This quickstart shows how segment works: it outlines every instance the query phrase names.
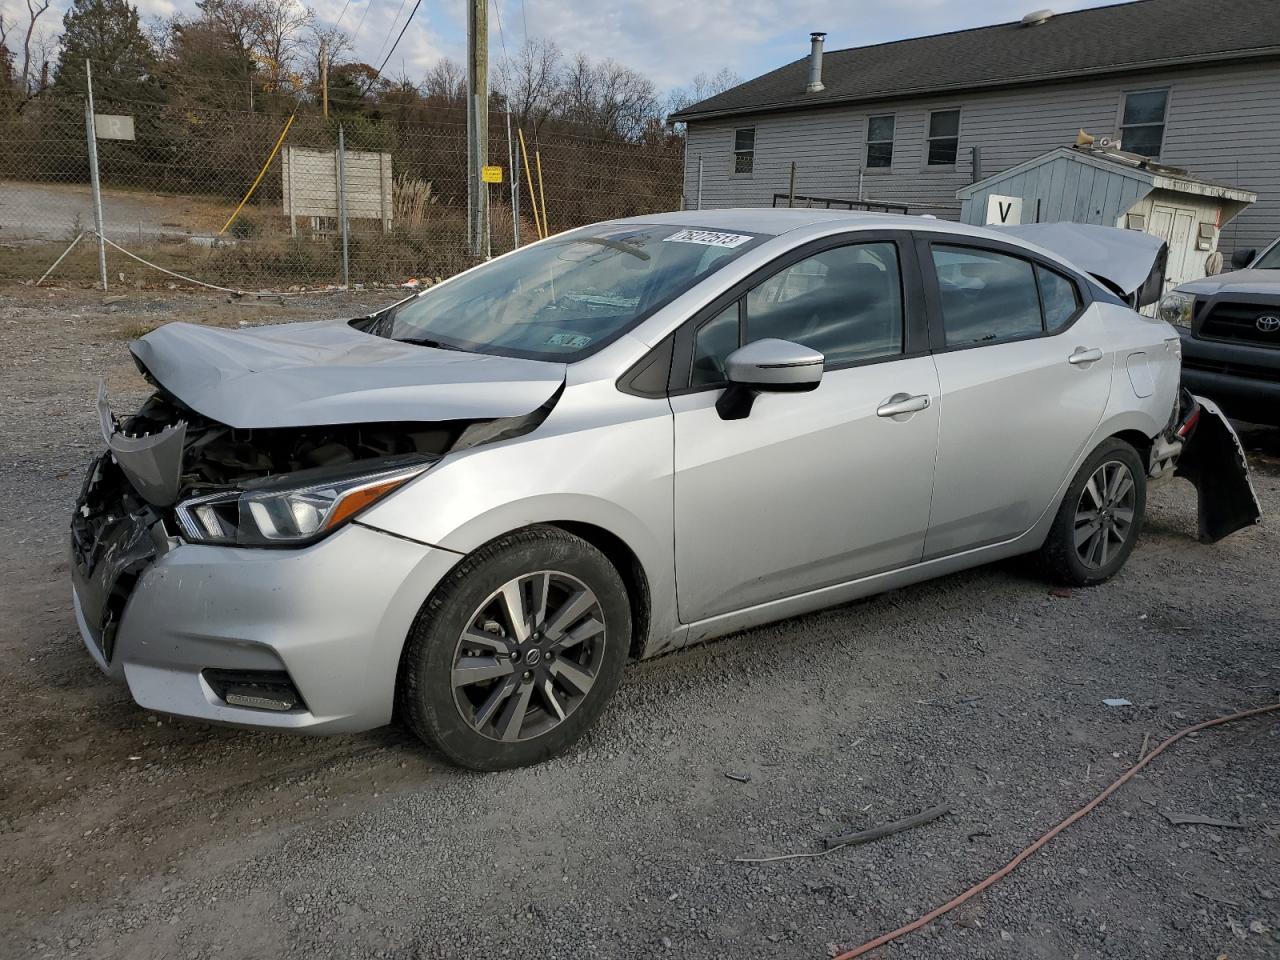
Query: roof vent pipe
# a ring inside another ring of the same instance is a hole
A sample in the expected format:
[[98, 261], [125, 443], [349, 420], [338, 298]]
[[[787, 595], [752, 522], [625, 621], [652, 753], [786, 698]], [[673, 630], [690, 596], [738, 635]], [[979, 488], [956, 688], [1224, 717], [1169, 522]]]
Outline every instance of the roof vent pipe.
[[1019, 24], [1024, 27], [1035, 26], [1045, 23], [1054, 16], [1054, 12], [1049, 9], [1040, 9], [1024, 15]]
[[811, 49], [809, 61], [809, 74], [806, 92], [811, 94], [819, 92], [825, 89], [822, 79], [822, 64], [824, 39], [826, 35], [824, 32], [812, 32], [810, 36], [811, 42]]

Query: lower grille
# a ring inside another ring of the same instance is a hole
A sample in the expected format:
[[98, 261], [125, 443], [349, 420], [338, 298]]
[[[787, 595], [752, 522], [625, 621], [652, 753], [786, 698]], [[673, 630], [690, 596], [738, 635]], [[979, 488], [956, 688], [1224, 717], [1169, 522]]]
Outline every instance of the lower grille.
[[1204, 339], [1231, 341], [1280, 348], [1280, 330], [1265, 330], [1259, 327], [1258, 322], [1260, 317], [1280, 317], [1280, 305], [1224, 301], [1213, 303], [1200, 329], [1199, 336]]

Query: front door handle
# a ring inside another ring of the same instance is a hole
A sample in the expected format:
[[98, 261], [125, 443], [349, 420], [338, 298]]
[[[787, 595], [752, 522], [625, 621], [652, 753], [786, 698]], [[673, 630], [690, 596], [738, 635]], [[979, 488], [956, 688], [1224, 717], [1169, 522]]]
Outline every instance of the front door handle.
[[930, 407], [930, 399], [928, 395], [911, 395], [904, 393], [896, 393], [876, 408], [876, 416], [883, 418], [889, 418], [921, 411]]
[[1075, 351], [1068, 357], [1068, 362], [1074, 365], [1087, 364], [1101, 360], [1104, 354], [1102, 350], [1098, 348], [1091, 348], [1077, 347]]

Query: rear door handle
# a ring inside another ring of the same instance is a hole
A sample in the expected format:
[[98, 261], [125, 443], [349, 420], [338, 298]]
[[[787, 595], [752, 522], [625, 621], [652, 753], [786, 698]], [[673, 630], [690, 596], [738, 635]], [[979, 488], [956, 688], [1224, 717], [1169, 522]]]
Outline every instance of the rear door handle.
[[928, 408], [930, 404], [930, 399], [928, 395], [911, 395], [904, 393], [896, 393], [876, 408], [877, 417], [888, 418], [918, 412]]
[[1068, 362], [1074, 365], [1093, 363], [1102, 359], [1104, 354], [1102, 350], [1098, 348], [1088, 348], [1078, 347], [1068, 358]]

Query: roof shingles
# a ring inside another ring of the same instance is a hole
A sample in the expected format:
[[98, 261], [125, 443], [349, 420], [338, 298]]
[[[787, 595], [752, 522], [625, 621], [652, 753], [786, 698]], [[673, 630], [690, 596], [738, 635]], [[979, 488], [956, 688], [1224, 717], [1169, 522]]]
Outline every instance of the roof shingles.
[[823, 66], [824, 91], [805, 94], [808, 69], [807, 56], [671, 115], [674, 120], [819, 106], [987, 86], [1011, 85], [1150, 66], [1280, 54], [1280, 1], [1261, 0], [1140, 0], [1133, 2], [1057, 15], [1038, 25], [1023, 26], [1016, 22], [848, 49], [826, 51]]

